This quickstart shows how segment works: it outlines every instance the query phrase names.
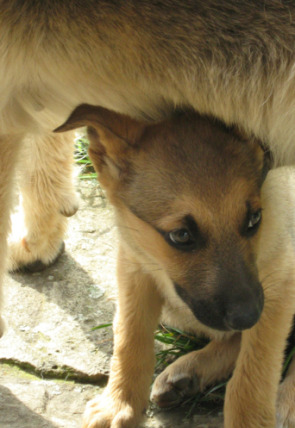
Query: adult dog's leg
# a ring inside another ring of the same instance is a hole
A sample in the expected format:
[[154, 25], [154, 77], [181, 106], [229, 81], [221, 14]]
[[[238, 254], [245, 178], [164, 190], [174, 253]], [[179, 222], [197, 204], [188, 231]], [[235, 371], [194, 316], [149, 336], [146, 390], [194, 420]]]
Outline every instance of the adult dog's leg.
[[13, 237], [9, 247], [8, 268], [11, 271], [23, 268], [30, 271], [41, 270], [55, 261], [63, 249], [63, 241], [66, 228], [66, 217], [73, 215], [78, 207], [78, 201], [73, 188], [72, 179], [73, 149], [73, 133], [50, 134], [43, 138], [34, 136], [26, 140], [20, 158], [20, 186], [22, 197], [22, 210], [20, 214], [21, 218], [14, 221], [12, 227]]
[[[290, 261], [288, 257], [280, 258], [261, 274], [266, 280], [264, 284], [265, 296], [265, 306], [260, 320], [254, 327], [242, 333], [241, 348], [233, 376], [227, 387], [225, 401], [225, 428], [274, 428], [276, 424], [276, 412], [275, 408], [285, 346], [293, 318], [294, 308], [294, 274], [292, 266], [285, 263]], [[292, 254], [292, 248], [285, 248]]]
[[[13, 180], [14, 177], [15, 167], [20, 147], [22, 136], [18, 135], [19, 136], [0, 136], [0, 307], [2, 303], [2, 280], [5, 267], [5, 263], [7, 248], [7, 238], [9, 227], [9, 218], [11, 205]], [[4, 326], [0, 316], [0, 336], [2, 335]]]
[[290, 365], [287, 373], [285, 378], [279, 387], [277, 401], [277, 428], [295, 428], [295, 356]]
[[194, 395], [197, 391], [202, 391], [209, 385], [213, 383], [229, 377], [234, 368], [240, 347], [240, 333], [237, 333], [232, 336], [223, 340], [213, 340], [201, 350], [192, 352], [179, 358], [165, 369], [156, 379], [153, 386], [151, 396], [152, 400], [162, 407], [171, 406], [183, 400], [187, 397]]
[[154, 367], [154, 339], [153, 334], [159, 319], [162, 302], [152, 278], [143, 272], [138, 264], [121, 250], [119, 256], [118, 267], [119, 301], [115, 324], [114, 354], [112, 359], [109, 383], [102, 397], [98, 397], [88, 404], [84, 419], [84, 428], [131, 428], [136, 427], [148, 402], [149, 388]]

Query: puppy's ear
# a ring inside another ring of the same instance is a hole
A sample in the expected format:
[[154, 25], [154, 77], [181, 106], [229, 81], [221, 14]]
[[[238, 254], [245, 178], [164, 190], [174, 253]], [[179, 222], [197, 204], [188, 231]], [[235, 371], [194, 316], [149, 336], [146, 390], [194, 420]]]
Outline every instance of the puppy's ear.
[[263, 183], [268, 173], [273, 167], [273, 158], [272, 154], [269, 150], [265, 150], [264, 153], [263, 165], [262, 172], [262, 183]]
[[267, 149], [265, 147], [261, 141], [256, 139], [257, 138], [253, 138], [250, 140], [250, 144], [252, 144], [255, 149], [256, 155], [256, 157], [259, 163], [259, 168], [260, 172], [259, 183], [261, 187], [269, 171], [272, 169], [273, 165], [273, 160], [271, 152]]
[[256, 154], [256, 158], [258, 159], [261, 166], [260, 167], [261, 172], [260, 183], [262, 185], [268, 173], [273, 167], [273, 159], [272, 154], [269, 150], [263, 143], [262, 141], [252, 135], [247, 134], [244, 130], [235, 126], [230, 128], [239, 139], [248, 143], [251, 144]]
[[90, 143], [89, 150], [90, 157], [96, 169], [99, 174], [108, 169], [113, 178], [118, 178], [123, 170], [127, 166], [130, 153], [139, 142], [145, 129], [149, 125], [126, 116], [109, 110], [104, 108], [83, 104], [76, 108], [64, 124], [54, 130], [54, 132], [64, 132], [84, 126], [88, 127], [88, 135]]

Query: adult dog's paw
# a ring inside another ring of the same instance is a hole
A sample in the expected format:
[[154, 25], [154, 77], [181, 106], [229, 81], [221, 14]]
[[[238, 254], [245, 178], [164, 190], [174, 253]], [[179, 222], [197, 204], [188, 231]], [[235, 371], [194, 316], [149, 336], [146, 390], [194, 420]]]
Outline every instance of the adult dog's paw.
[[185, 399], [192, 396], [198, 392], [199, 388], [199, 379], [195, 370], [185, 364], [182, 364], [182, 358], [176, 361], [165, 369], [156, 379], [153, 385], [151, 395], [151, 400], [156, 403], [160, 407], [168, 407], [176, 405]]
[[9, 242], [7, 263], [6, 267], [9, 272], [23, 271], [28, 272], [36, 272], [41, 271], [54, 264], [64, 251], [65, 246], [63, 240], [63, 233], [52, 236], [40, 236], [40, 239], [30, 241], [29, 239], [25, 237], [16, 241]]
[[292, 376], [290, 378], [286, 378], [279, 387], [278, 393], [277, 404], [277, 423], [276, 428], [295, 428], [295, 382]]
[[138, 415], [137, 418], [132, 407], [127, 403], [112, 400], [109, 396], [105, 394], [97, 397], [88, 403], [84, 414], [83, 423], [83, 428], [135, 428], [139, 421]]

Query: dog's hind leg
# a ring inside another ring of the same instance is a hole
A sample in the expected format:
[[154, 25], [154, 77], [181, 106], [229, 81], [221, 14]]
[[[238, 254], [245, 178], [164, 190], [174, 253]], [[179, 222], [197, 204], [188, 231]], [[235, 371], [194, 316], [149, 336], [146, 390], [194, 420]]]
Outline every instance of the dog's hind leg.
[[118, 300], [118, 311], [116, 316], [114, 334], [114, 353], [111, 364], [111, 370], [109, 382], [102, 397], [98, 397], [88, 404], [84, 419], [84, 428], [132, 428], [136, 427], [148, 403], [149, 388], [154, 367], [154, 331], [157, 326], [161, 312], [162, 300], [152, 278], [141, 270], [140, 266], [135, 259], [129, 256], [121, 250], [118, 261], [118, 283], [119, 287]]
[[152, 388], [151, 399], [161, 407], [168, 407], [176, 404], [204, 389], [211, 384], [229, 377], [233, 370], [240, 348], [240, 334], [236, 333], [228, 338], [221, 340], [213, 340], [201, 350], [195, 351], [181, 357], [171, 364], [157, 377]]
[[295, 428], [295, 356], [293, 359], [289, 367], [285, 378], [279, 387], [277, 401], [277, 428]]
[[19, 167], [20, 187], [22, 197], [21, 212], [12, 219], [12, 238], [9, 246], [8, 269], [12, 271], [22, 269], [32, 271], [41, 270], [54, 262], [62, 251], [64, 247], [63, 241], [67, 223], [66, 217], [73, 215], [78, 208], [78, 200], [73, 187], [72, 181], [73, 147], [73, 134], [68, 132], [63, 134], [49, 134], [45, 136], [33, 136], [26, 139], [20, 157]]
[[[9, 222], [10, 210], [12, 202], [12, 190], [14, 178], [15, 167], [21, 144], [22, 139], [22, 135], [16, 135], [14, 136], [0, 136], [0, 311], [1, 313], [2, 295], [2, 283], [3, 275], [6, 265], [5, 265], [7, 249], [7, 237], [9, 229]], [[0, 336], [2, 335], [4, 327], [3, 321], [0, 316]]]

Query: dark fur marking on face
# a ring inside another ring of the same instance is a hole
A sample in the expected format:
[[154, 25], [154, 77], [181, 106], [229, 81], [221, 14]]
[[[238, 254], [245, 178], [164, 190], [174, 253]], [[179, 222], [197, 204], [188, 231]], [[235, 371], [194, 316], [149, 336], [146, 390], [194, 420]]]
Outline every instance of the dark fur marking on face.
[[[199, 227], [194, 219], [191, 215], [188, 215], [183, 218], [182, 225], [172, 230], [166, 231], [156, 227], [156, 229], [164, 238], [167, 243], [178, 250], [187, 252], [191, 252], [199, 250], [205, 247], [206, 243], [206, 239], [200, 231]], [[180, 232], [187, 233], [188, 237], [187, 241], [180, 242], [173, 240], [173, 234], [182, 233]]]
[[233, 329], [224, 323], [223, 321], [225, 317], [225, 310], [221, 313], [215, 314], [210, 304], [209, 299], [199, 299], [201, 300], [193, 299], [192, 296], [187, 291], [187, 290], [174, 281], [174, 286], [177, 293], [184, 303], [188, 305], [191, 310], [198, 321], [211, 328], [223, 331], [229, 331]]
[[205, 325], [211, 328], [223, 331], [234, 330], [239, 331], [250, 328], [257, 322], [260, 317], [264, 304], [264, 295], [262, 287], [254, 272], [250, 271], [244, 261], [233, 255], [232, 261], [233, 266], [222, 263], [215, 281], [211, 283], [206, 277], [203, 277], [198, 273], [190, 279], [190, 287], [185, 284], [180, 284], [175, 281], [173, 283], [176, 291], [179, 296], [190, 309], [198, 320]]

